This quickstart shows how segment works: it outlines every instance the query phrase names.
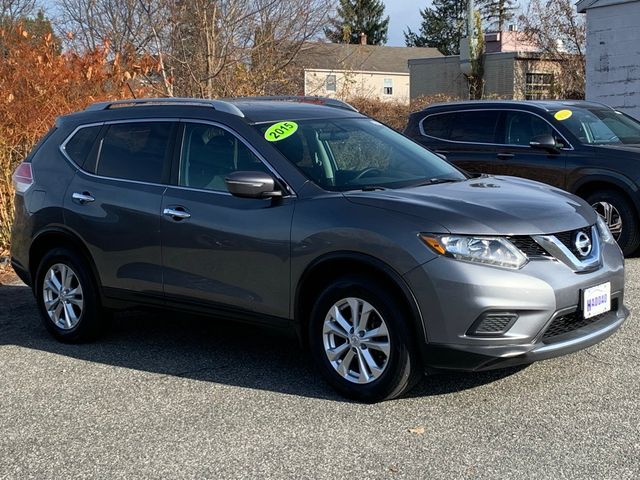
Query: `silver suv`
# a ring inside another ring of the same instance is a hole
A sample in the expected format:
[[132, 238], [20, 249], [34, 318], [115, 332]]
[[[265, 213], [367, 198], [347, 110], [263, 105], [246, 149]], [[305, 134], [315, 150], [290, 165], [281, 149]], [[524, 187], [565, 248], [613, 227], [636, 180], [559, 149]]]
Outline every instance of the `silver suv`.
[[154, 99], [96, 104], [85, 111], [62, 117], [14, 174], [17, 211], [12, 244], [12, 265], [23, 280], [32, 287], [45, 325], [59, 340], [74, 342], [91, 339], [102, 329], [108, 312], [138, 305], [210, 314], [214, 321], [238, 320], [294, 329], [327, 381], [346, 396], [369, 402], [396, 397], [411, 388], [425, 371], [444, 369], [481, 370], [531, 362], [582, 349], [611, 335], [625, 320], [623, 257], [607, 226], [589, 205], [577, 197], [547, 185], [513, 177], [469, 175], [400, 134], [336, 101], [303, 98], [290, 101], [251, 99], [230, 100]]

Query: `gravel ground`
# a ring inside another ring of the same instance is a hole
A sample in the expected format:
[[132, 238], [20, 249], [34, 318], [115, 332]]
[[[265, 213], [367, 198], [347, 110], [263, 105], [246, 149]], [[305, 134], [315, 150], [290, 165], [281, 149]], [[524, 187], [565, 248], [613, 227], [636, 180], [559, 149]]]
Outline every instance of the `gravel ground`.
[[[427, 378], [406, 398], [375, 405], [361, 405], [341, 400], [320, 380], [294, 339], [247, 327], [218, 325], [198, 318], [147, 314], [119, 315], [105, 339], [89, 345], [63, 345], [52, 340], [40, 324], [30, 291], [22, 285], [0, 286], [0, 478], [68, 479], [73, 478], [358, 478], [561, 478], [640, 479], [640, 321], [633, 315], [616, 335], [585, 351], [522, 368], [478, 374], [447, 374]], [[628, 260], [626, 302], [633, 311], [640, 310], [640, 259]]]

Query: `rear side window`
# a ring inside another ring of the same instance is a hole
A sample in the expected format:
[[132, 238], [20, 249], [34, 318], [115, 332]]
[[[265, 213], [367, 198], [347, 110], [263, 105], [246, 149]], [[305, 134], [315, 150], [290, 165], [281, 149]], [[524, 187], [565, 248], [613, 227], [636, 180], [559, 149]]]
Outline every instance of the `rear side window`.
[[162, 183], [168, 176], [170, 164], [170, 153], [171, 140], [175, 126], [173, 122], [133, 122], [109, 125], [99, 147], [99, 153], [95, 170], [96, 174], [108, 177], [156, 183]]
[[67, 142], [64, 147], [66, 154], [78, 165], [82, 167], [87, 159], [93, 147], [95, 141], [102, 127], [100, 126], [93, 126], [79, 129]]
[[496, 129], [498, 122], [500, 112], [496, 110], [479, 110], [475, 111], [453, 112], [443, 114], [437, 114], [426, 117], [423, 121], [423, 130], [426, 135], [445, 140], [460, 142], [477, 143], [496, 143]]

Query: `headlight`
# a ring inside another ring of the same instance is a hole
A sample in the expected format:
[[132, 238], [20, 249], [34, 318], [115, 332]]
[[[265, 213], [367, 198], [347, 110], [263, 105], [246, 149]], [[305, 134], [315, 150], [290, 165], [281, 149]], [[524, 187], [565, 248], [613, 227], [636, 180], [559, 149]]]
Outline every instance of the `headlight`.
[[499, 237], [482, 237], [451, 235], [441, 235], [421, 234], [420, 237], [432, 250], [441, 255], [460, 260], [515, 269], [519, 269], [527, 263], [527, 257], [512, 243], [508, 239]]
[[604, 219], [599, 215], [597, 215], [597, 223], [596, 221], [598, 231], [601, 238], [603, 242], [610, 243], [615, 243], [615, 239], [609, 229]]

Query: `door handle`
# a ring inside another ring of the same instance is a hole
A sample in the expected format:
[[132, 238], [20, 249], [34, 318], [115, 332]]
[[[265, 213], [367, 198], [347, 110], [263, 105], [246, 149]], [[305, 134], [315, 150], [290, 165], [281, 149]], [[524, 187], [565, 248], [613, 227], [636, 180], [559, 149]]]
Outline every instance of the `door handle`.
[[163, 214], [172, 218], [177, 221], [190, 218], [191, 214], [186, 211], [181, 207], [174, 208], [166, 208], [163, 210]]
[[514, 154], [512, 153], [498, 153], [497, 156], [498, 159], [506, 160], [514, 158]]
[[87, 192], [75, 192], [72, 194], [72, 198], [82, 204], [90, 203], [95, 201], [95, 198], [92, 196]]

